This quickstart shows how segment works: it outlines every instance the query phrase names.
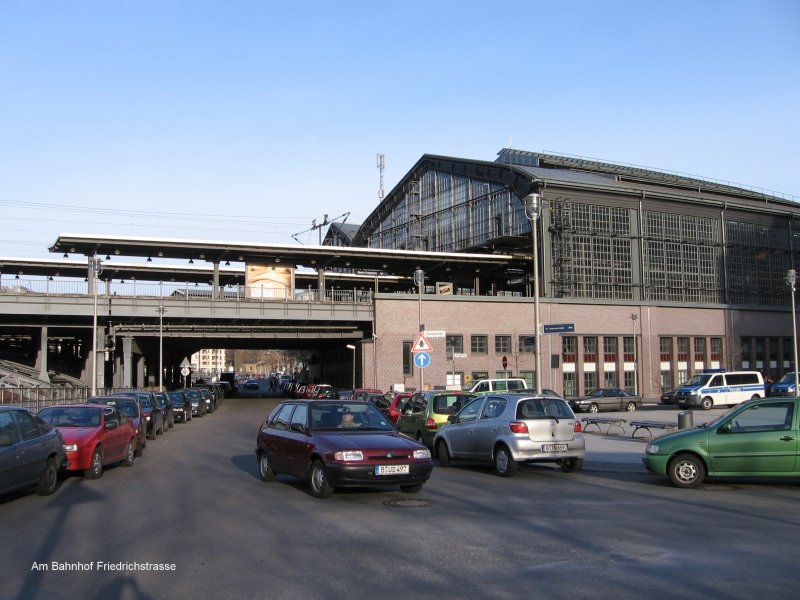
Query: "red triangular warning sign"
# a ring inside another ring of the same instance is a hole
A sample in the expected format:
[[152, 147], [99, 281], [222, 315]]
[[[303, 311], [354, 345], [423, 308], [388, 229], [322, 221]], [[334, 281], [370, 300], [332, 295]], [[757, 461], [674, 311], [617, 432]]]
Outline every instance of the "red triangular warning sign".
[[427, 339], [424, 335], [424, 332], [420, 332], [417, 337], [411, 349], [412, 352], [430, 352], [432, 349]]

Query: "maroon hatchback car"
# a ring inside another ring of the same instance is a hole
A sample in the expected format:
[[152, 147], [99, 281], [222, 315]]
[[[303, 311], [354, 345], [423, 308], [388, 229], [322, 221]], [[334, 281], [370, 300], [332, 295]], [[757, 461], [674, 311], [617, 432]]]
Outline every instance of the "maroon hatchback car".
[[327, 498], [338, 487], [364, 487], [377, 488], [398, 487], [405, 493], [417, 493], [429, 478], [433, 468], [430, 451], [424, 446], [398, 433], [388, 418], [369, 402], [333, 400], [295, 400], [285, 402], [278, 406], [262, 424], [257, 436], [256, 456], [262, 481], [273, 481], [278, 473], [288, 474], [308, 480], [312, 495], [319, 498]]

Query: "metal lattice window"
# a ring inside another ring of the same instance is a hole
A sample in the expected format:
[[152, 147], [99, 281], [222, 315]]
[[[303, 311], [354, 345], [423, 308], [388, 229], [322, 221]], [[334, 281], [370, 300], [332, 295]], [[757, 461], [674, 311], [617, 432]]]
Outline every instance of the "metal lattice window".
[[471, 335], [471, 352], [477, 354], [486, 354], [488, 351], [488, 336], [484, 335]]
[[511, 349], [511, 335], [495, 335], [495, 352], [500, 353], [510, 353]]

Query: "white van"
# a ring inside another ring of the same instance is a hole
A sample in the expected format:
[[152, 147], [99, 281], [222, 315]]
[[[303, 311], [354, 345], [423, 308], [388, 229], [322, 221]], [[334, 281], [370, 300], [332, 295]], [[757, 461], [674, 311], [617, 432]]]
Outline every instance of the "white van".
[[475, 393], [480, 393], [503, 392], [523, 389], [527, 388], [527, 384], [523, 378], [509, 378], [507, 379], [483, 379], [479, 380], [473, 384], [464, 386], [464, 391]]
[[719, 406], [731, 406], [753, 398], [766, 397], [765, 386], [761, 373], [756, 371], [740, 371], [726, 372], [719, 370], [714, 371], [705, 371], [694, 376], [688, 381], [677, 388], [675, 395], [675, 402], [682, 408], [697, 406], [705, 410]]

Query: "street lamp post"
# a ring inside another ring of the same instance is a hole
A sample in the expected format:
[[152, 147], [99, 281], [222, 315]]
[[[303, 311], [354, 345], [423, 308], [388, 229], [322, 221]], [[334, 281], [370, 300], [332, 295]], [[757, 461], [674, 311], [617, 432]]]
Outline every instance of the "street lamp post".
[[636, 322], [639, 316], [635, 313], [631, 313], [630, 317], [632, 321], [633, 347], [633, 393], [636, 394], [637, 392], [638, 375], [637, 368], [637, 353], [636, 330]]
[[163, 315], [166, 311], [165, 307], [161, 303], [156, 309], [159, 314], [159, 391], [163, 391], [164, 388], [163, 383]]
[[527, 195], [524, 199], [525, 214], [531, 224], [533, 253], [532, 260], [534, 307], [535, 349], [535, 361], [536, 393], [540, 395], [542, 393], [541, 370], [541, 361], [540, 346], [541, 338], [539, 328], [540, 324], [539, 301], [538, 244], [538, 236], [537, 223], [541, 213], [542, 204], [540, 195], [536, 193]]
[[98, 321], [97, 306], [97, 293], [98, 277], [102, 270], [102, 261], [95, 254], [90, 260], [90, 265], [92, 273], [93, 309], [92, 347], [91, 358], [91, 392], [92, 396], [97, 396], [97, 349], [98, 345], [97, 332]]
[[793, 338], [794, 379], [794, 397], [800, 397], [800, 381], [798, 381], [798, 353], [797, 330], [795, 302], [796, 283], [797, 277], [796, 270], [791, 269], [787, 271], [785, 280], [791, 291], [792, 328]]
[[352, 359], [352, 389], [354, 390], [356, 389], [355, 380], [355, 371], [356, 349], [356, 345], [348, 344], [345, 346], [353, 352]]
[[[422, 295], [425, 278], [425, 272], [421, 269], [415, 269], [413, 277], [418, 289], [418, 327], [420, 332], [422, 332], [424, 328], [422, 321]], [[419, 388], [421, 392], [424, 388], [424, 369], [419, 367], [420, 377], [420, 384]]]

